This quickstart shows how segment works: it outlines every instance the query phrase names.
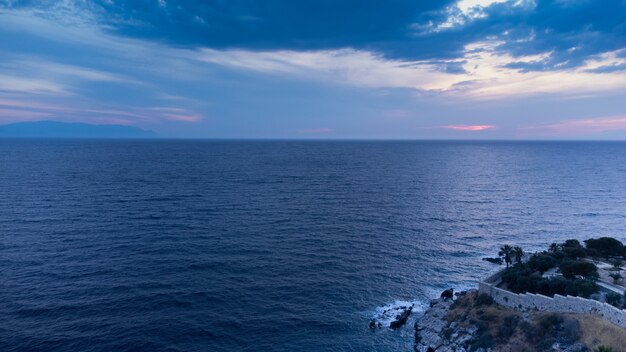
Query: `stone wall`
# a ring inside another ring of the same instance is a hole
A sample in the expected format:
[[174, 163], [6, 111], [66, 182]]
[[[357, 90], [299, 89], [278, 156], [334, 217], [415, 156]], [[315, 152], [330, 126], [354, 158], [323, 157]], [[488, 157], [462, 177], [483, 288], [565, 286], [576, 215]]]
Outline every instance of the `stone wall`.
[[538, 294], [527, 293], [523, 294], [517, 294], [497, 287], [500, 281], [500, 273], [497, 273], [479, 283], [479, 292], [486, 294], [492, 297], [496, 303], [512, 308], [523, 310], [527, 310], [531, 309], [548, 312], [577, 313], [586, 313], [598, 315], [613, 323], [626, 329], [626, 310], [621, 310], [611, 305], [594, 300], [571, 296], [563, 296], [557, 295], [550, 297]]

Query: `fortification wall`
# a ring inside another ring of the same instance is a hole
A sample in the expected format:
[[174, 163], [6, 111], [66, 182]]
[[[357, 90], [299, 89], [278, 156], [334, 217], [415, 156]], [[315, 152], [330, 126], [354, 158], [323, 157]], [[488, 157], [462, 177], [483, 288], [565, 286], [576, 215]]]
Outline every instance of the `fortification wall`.
[[496, 303], [508, 307], [521, 310], [535, 310], [549, 312], [574, 313], [583, 313], [596, 314], [621, 327], [626, 328], [626, 310], [621, 310], [611, 305], [594, 300], [571, 296], [564, 296], [556, 295], [552, 297], [532, 293], [518, 294], [496, 287], [500, 280], [495, 278], [497, 274], [479, 283], [479, 292], [486, 294], [493, 298]]

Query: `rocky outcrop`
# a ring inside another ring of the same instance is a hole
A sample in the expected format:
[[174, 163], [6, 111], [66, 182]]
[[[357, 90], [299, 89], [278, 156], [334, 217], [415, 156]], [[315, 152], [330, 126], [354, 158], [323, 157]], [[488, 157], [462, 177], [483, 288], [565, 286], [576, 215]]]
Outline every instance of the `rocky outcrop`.
[[[620, 345], [614, 338], [625, 333], [618, 327], [591, 328], [586, 331], [581, 330], [581, 321], [589, 326], [591, 318], [604, 322], [599, 318], [589, 315], [568, 315], [535, 311], [524, 312], [499, 305], [490, 297], [484, 294], [479, 295], [477, 290], [464, 291], [453, 295], [457, 299], [449, 299], [449, 289], [441, 297], [431, 301], [430, 306], [415, 324], [415, 339], [414, 350], [420, 352], [466, 352], [470, 351], [485, 352], [536, 351], [565, 352], [583, 352], [593, 350], [596, 346], [587, 346], [584, 341], [594, 341], [594, 345]], [[611, 333], [603, 333], [604, 330], [611, 330]]]
[[443, 298], [453, 299], [454, 297], [454, 289], [452, 288], [445, 290], [441, 293], [440, 297]]
[[414, 347], [415, 351], [424, 352], [432, 351], [443, 352], [463, 352], [469, 350], [469, 346], [475, 335], [478, 328], [474, 326], [467, 328], [462, 328], [458, 326], [456, 322], [449, 323], [445, 318], [454, 302], [452, 299], [442, 293], [442, 297], [431, 301], [430, 307], [424, 314], [422, 318], [415, 323], [415, 343]]
[[369, 325], [370, 329], [379, 329], [386, 328], [397, 329], [401, 327], [406, 323], [414, 308], [414, 304], [407, 305], [405, 304], [401, 305], [399, 304], [385, 307], [385, 309], [381, 311], [370, 320]]
[[410, 306], [402, 311], [399, 315], [396, 316], [395, 320], [390, 323], [390, 328], [395, 329], [399, 328], [405, 324], [408, 318], [412, 311], [413, 306]]
[[495, 264], [501, 265], [503, 262], [503, 260], [501, 258], [497, 257], [486, 257], [481, 259], [484, 261], [486, 261]]

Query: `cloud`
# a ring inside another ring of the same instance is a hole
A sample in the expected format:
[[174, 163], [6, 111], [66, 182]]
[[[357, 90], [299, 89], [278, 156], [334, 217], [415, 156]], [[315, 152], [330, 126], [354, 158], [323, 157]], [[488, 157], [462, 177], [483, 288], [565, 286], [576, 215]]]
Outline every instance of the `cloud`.
[[[340, 116], [347, 121], [371, 118], [385, 124], [390, 132], [395, 125], [414, 131], [413, 123], [423, 126], [442, 125], [456, 131], [477, 131], [460, 119], [467, 115], [482, 116], [498, 126], [498, 135], [511, 130], [512, 120], [526, 118], [516, 111], [513, 118], [500, 113], [478, 115], [499, 104], [495, 109], [513, 110], [521, 101], [558, 100], [582, 96], [610, 101], [594, 114], [614, 115], [617, 109], [612, 101], [626, 92], [626, 49], [622, 3], [608, 0], [602, 9], [594, 1], [490, 1], [486, 0], [393, 2], [378, 19], [373, 12], [379, 5], [365, 6], [360, 2], [320, 2], [321, 8], [343, 7], [337, 14], [365, 11], [345, 20], [314, 8], [315, 21], [300, 21], [300, 6], [319, 4], [306, 1], [288, 4], [275, 0], [251, 3], [247, 1], [212, 2], [176, 1], [134, 3], [127, 1], [67, 1], [14, 1], [12, 9], [0, 8], [0, 99], [20, 101], [28, 106], [5, 105], [1, 118], [34, 118], [51, 116], [70, 121], [117, 121], [135, 125], [202, 126], [206, 116], [216, 116], [214, 124], [233, 134], [262, 109], [273, 109], [277, 115], [263, 118], [281, 124], [290, 116], [311, 120], [299, 126], [319, 125], [310, 115]], [[291, 127], [291, 133], [331, 133], [333, 129], [315, 128], [296, 131]], [[284, 19], [271, 11], [286, 13], [280, 5], [298, 7]], [[527, 114], [542, 115], [545, 110], [531, 106]], [[441, 120], [422, 123], [423, 116], [441, 116]], [[566, 16], [586, 14], [577, 24]], [[614, 12], [604, 23], [598, 19], [608, 12]], [[58, 4], [46, 11], [45, 4]], [[497, 123], [491, 116], [504, 116]]]
[[93, 107], [92, 103], [88, 109], [69, 105], [39, 103], [35, 101], [0, 99], [0, 123], [49, 119], [70, 122], [79, 122], [83, 121], [96, 122], [104, 124], [121, 124], [128, 125], [160, 123], [164, 121], [197, 122], [204, 117], [200, 114], [191, 112], [187, 109], [174, 107], [113, 107], [107, 106]]
[[[378, 90], [400, 89], [415, 93], [426, 92], [453, 100], [517, 99], [521, 97], [551, 94], [562, 96], [604, 94], [626, 89], [626, 70], [618, 70], [626, 62], [625, 49], [599, 53], [588, 58], [578, 66], [545, 71], [523, 70], [510, 64], [543, 62], [554, 55], [553, 51], [538, 52], [532, 55], [515, 55], [500, 49], [508, 43], [497, 39], [474, 41], [463, 45], [456, 59], [411, 59], [393, 58], [378, 50], [348, 48], [317, 50], [268, 50], [173, 47], [155, 41], [125, 37], [88, 22], [66, 25], [34, 15], [26, 9], [0, 14], [0, 30], [30, 31], [50, 46], [58, 47], [56, 55], [7, 54], [0, 51], [0, 94], [16, 94], [25, 101], [42, 103], [41, 95], [62, 96], [65, 100], [57, 99], [55, 103], [69, 110], [34, 107], [30, 111], [55, 114], [67, 118], [122, 118], [137, 124], [159, 121], [196, 122], [203, 120], [204, 98], [201, 92], [211, 85], [216, 72], [233, 71], [244, 81], [251, 78], [265, 80], [275, 78]], [[183, 111], [148, 111], [153, 106], [188, 107]], [[484, 12], [507, 4], [482, 2]], [[402, 114], [384, 115], [398, 119]], [[110, 99], [101, 92], [112, 92]], [[84, 57], [74, 56], [76, 52], [84, 53]], [[450, 29], [445, 35], [453, 34], [456, 29]], [[171, 7], [173, 3], [167, 2], [165, 8]]]
[[[458, 59], [465, 55], [464, 48], [471, 43], [488, 40], [499, 40], [498, 52], [515, 57], [521, 57], [549, 52], [549, 58], [533, 64], [519, 63], [517, 67], [523, 70], [555, 70], [578, 67], [595, 54], [626, 48], [626, 2], [619, 0], [592, 1], [586, 0], [427, 0], [423, 1], [399, 0], [388, 2], [365, 2], [358, 0], [335, 1], [331, 0], [270, 0], [266, 1], [246, 0], [218, 1], [180, 0], [140, 2], [127, 0], [69, 1], [43, 1], [37, 2], [16, 0], [0, 5], [13, 11], [28, 11], [34, 15], [77, 26], [90, 23], [123, 37], [129, 37], [193, 48], [209, 48], [217, 50], [238, 49], [256, 51], [320, 51], [350, 48], [360, 51], [374, 52], [387, 58], [411, 61], [419, 60]], [[66, 34], [66, 40], [81, 40], [82, 34], [76, 39]]]
[[487, 130], [491, 129], [495, 129], [497, 127], [494, 125], [445, 125], [437, 127], [439, 128], [448, 129], [458, 131], [469, 131], [474, 132]]
[[[513, 1], [473, 0], [430, 2], [399, 1], [383, 11], [374, 6], [364, 6], [359, 0], [339, 5], [329, 0], [309, 4], [317, 11], [311, 16], [330, 21], [333, 36], [344, 40], [334, 44], [320, 32], [309, 33], [311, 22], [292, 23], [308, 8], [307, 2], [287, 3], [276, 0], [263, 4], [241, 0], [221, 4], [171, 1], [140, 6], [128, 1], [103, 1], [90, 5], [68, 0], [35, 5], [31, 2], [14, 1], [11, 12], [1, 14], [0, 28], [33, 31], [64, 43], [73, 42], [93, 52], [119, 60], [129, 60], [143, 74], [178, 80], [198, 80], [211, 72], [212, 67], [219, 66], [241, 71], [258, 72], [292, 78], [371, 88], [395, 88], [450, 93], [472, 98], [489, 99], [541, 94], [582, 94], [613, 91], [626, 87], [626, 57], [626, 34], [614, 31], [620, 23], [626, 23], [625, 11], [608, 17], [607, 22], [582, 28], [577, 22], [568, 21], [561, 12], [576, 14], [590, 13], [583, 23], [596, 21], [602, 15], [623, 9], [622, 1], [607, 0], [605, 7], [592, 6], [589, 1]], [[110, 60], [95, 68], [26, 57], [23, 66], [18, 60], [6, 61], [24, 73], [20, 83], [11, 86], [42, 93], [68, 94], [79, 80], [140, 84], [142, 80], [111, 71]], [[420, 34], [410, 25], [426, 18], [433, 23], [443, 23], [451, 8], [465, 16], [477, 9], [485, 14], [436, 34]], [[371, 26], [383, 26], [390, 31], [384, 38], [371, 34], [364, 37], [336, 22], [321, 10], [326, 7], [348, 12], [361, 11], [344, 26], [363, 26], [365, 19], [375, 18]], [[193, 14], [214, 19], [211, 26], [224, 27], [224, 32], [212, 32], [180, 22]], [[586, 34], [574, 43], [546, 43], [548, 36], [561, 38], [558, 31], [565, 31], [578, 38], [580, 29]], [[267, 33], [242, 34], [240, 26], [258, 26], [247, 22], [262, 22]], [[396, 24], [379, 21], [380, 16], [400, 16], [408, 27], [399, 30]], [[600, 45], [595, 37], [604, 31], [609, 38], [619, 35], [608, 45]], [[161, 44], [159, 35], [167, 35], [176, 39], [177, 48]], [[295, 27], [286, 34], [269, 29], [286, 25], [286, 21]], [[290, 11], [290, 19], [280, 18], [271, 9], [281, 12]], [[242, 23], [241, 16], [259, 19]], [[209, 39], [214, 35], [224, 42], [220, 44]], [[57, 18], [50, 19], [53, 15], [41, 9], [50, 8]], [[131, 12], [135, 21], [123, 21]], [[72, 19], [86, 13], [86, 20]], [[412, 50], [406, 56], [396, 50]], [[555, 14], [560, 22], [550, 25]], [[161, 18], [172, 22], [156, 23]], [[150, 27], [156, 33], [145, 33]]]
[[27, 59], [23, 58], [10, 62], [5, 62], [0, 66], [16, 71], [22, 71], [24, 75], [26, 73], [32, 76], [46, 76], [58, 78], [68, 78], [88, 81], [107, 82], [116, 82], [137, 84], [141, 83], [118, 74], [113, 73], [86, 67], [64, 64], [48, 60], [34, 59]]
[[474, 42], [465, 47], [465, 56], [457, 62], [464, 70], [454, 73], [440, 70], [441, 61], [406, 61], [389, 59], [371, 52], [350, 49], [318, 51], [263, 51], [203, 49], [198, 53], [197, 60], [240, 70], [245, 70], [311, 80], [321, 80], [341, 84], [348, 84], [361, 87], [378, 88], [403, 88], [452, 94], [481, 99], [489, 99], [544, 94], [576, 94], [613, 91], [626, 88], [626, 72], [591, 72], [595, 68], [624, 60], [616, 57], [618, 52], [603, 53], [586, 62], [579, 68], [547, 72], [523, 71], [506, 66], [513, 61], [531, 63], [549, 56], [547, 53], [515, 58], [496, 49], [503, 43], [497, 41]]
[[621, 49], [626, 47], [626, 2], [619, 0], [594, 1], [584, 0], [565, 1], [561, 0], [535, 0], [526, 2], [515, 11], [511, 11], [511, 2], [491, 6], [486, 10], [486, 16], [467, 26], [466, 30], [492, 32], [491, 34], [504, 42], [497, 49], [514, 57], [532, 55], [542, 53], [551, 53], [548, 57], [533, 66], [528, 66], [523, 69], [540, 71], [578, 68], [595, 55]]
[[508, 0], [459, 0], [456, 5], [460, 11], [465, 14], [471, 14], [472, 11], [479, 11], [493, 4], [506, 2]]
[[615, 116], [611, 117], [604, 117], [587, 119], [571, 120], [564, 120], [557, 123], [531, 126], [522, 127], [520, 132], [532, 134], [568, 135], [582, 135], [606, 132], [611, 131], [617, 131], [626, 130], [626, 116]]
[[47, 94], [64, 95], [68, 94], [67, 88], [55, 82], [36, 78], [21, 77], [10, 75], [0, 73], [0, 92], [23, 92], [37, 94]]
[[[128, 84], [142, 84], [142, 83], [120, 75], [104, 71], [91, 68], [64, 64], [47, 60], [36, 59], [28, 56], [22, 56], [12, 57], [8, 55], [2, 55], [4, 60], [0, 64], [0, 91], [41, 94], [62, 95], [69, 95], [73, 94], [72, 90], [78, 83], [85, 82], [112, 82]], [[2, 71], [11, 73], [11, 75], [3, 75]]]
[[210, 49], [205, 49], [200, 52], [198, 60], [231, 68], [318, 80], [324, 80], [332, 82], [341, 82], [363, 87], [382, 87], [409, 88], [429, 90], [442, 90], [449, 89], [453, 84], [458, 82], [459, 78], [453, 74], [439, 71], [439, 65], [426, 62], [412, 62], [386, 59], [372, 52], [354, 50], [350, 49], [315, 51], [263, 51], [229, 50], [221, 51]]
[[428, 0], [424, 1], [396, 0], [389, 2], [365, 2], [358, 0], [302, 0], [298, 1], [280, 0], [259, 1], [249, 0], [235, 0], [224, 2], [190, 1], [167, 1], [166, 6], [159, 2], [111, 1], [96, 1], [97, 6], [89, 6], [89, 11], [96, 14], [100, 21], [119, 34], [168, 42], [195, 47], [228, 48], [243, 48], [269, 50], [318, 50], [348, 47], [362, 47], [377, 41], [387, 41], [409, 36], [410, 32], [405, 29], [418, 17], [424, 18], [433, 16], [455, 2], [451, 0]]
[[32, 121], [46, 119], [51, 115], [49, 113], [33, 111], [24, 110], [16, 109], [8, 109], [0, 107], [0, 123], [5, 123], [27, 121]]
[[156, 112], [159, 115], [167, 119], [175, 121], [188, 122], [197, 122], [203, 119], [203, 115], [195, 113], [190, 113], [188, 110], [180, 108], [164, 107], [155, 107], [147, 110]]

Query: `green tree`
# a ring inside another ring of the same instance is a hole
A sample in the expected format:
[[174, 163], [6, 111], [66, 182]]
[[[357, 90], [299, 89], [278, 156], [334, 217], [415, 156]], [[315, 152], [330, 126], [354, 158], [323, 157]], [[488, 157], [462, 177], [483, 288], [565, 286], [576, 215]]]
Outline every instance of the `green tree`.
[[574, 239], [567, 239], [562, 245], [563, 248], [583, 248], [583, 247], [578, 240]]
[[582, 261], [569, 260], [565, 260], [559, 265], [559, 269], [565, 278], [569, 279], [573, 279], [577, 276], [581, 276], [588, 279], [595, 280], [599, 277], [598, 273], [597, 268], [593, 263]]
[[596, 251], [602, 256], [606, 258], [613, 256], [622, 256], [624, 252], [623, 245], [620, 241], [614, 238], [608, 237], [602, 237], [595, 239], [589, 239], [584, 241], [588, 250], [589, 249]]
[[522, 259], [524, 255], [524, 253], [521, 247], [520, 246], [516, 246], [514, 247], [513, 248], [513, 255], [517, 264], [521, 264], [522, 263]]
[[561, 246], [562, 250], [566, 256], [575, 259], [582, 258], [586, 256], [586, 251], [579, 241], [575, 239], [569, 239], [564, 242]]
[[503, 245], [500, 249], [500, 250], [498, 254], [501, 258], [502, 257], [506, 264], [506, 267], [509, 268], [509, 264], [511, 263], [513, 254], [513, 249], [514, 248], [509, 245]]
[[528, 259], [527, 264], [534, 270], [543, 273], [556, 266], [557, 261], [549, 254], [545, 253], [538, 253], [533, 255]]

